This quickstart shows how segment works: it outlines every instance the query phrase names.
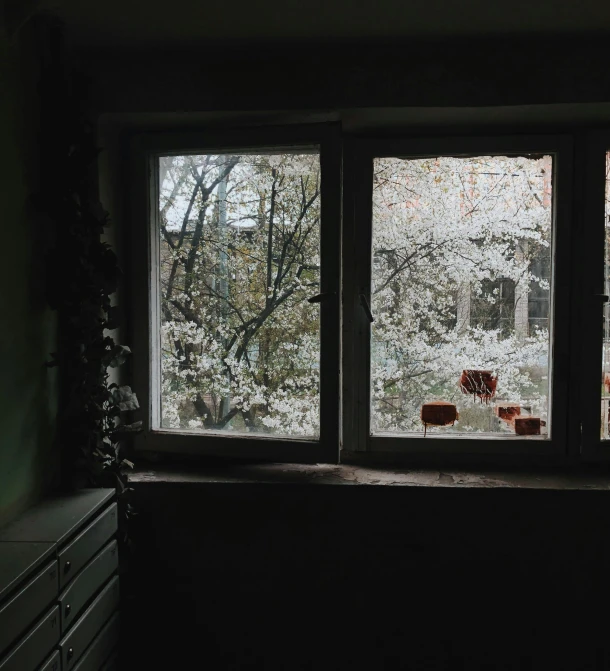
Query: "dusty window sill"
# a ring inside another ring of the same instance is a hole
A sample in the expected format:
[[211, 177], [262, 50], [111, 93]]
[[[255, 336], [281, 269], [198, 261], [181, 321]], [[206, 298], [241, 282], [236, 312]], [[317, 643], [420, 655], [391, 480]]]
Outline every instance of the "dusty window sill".
[[150, 483], [181, 484], [278, 484], [400, 486], [417, 487], [492, 488], [514, 488], [556, 490], [610, 490], [610, 474], [590, 471], [569, 472], [513, 471], [449, 469], [400, 469], [350, 465], [256, 464], [244, 465], [233, 464], [222, 466], [205, 467], [197, 466], [163, 466], [137, 469], [130, 476], [130, 482], [136, 486]]

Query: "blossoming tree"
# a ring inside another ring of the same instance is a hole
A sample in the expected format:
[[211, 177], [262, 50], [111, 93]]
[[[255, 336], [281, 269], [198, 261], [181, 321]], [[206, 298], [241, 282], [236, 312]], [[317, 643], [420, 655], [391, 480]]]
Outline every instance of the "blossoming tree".
[[231, 156], [185, 156], [161, 159], [166, 162], [161, 192], [162, 248], [161, 282], [163, 318], [162, 331], [162, 411], [164, 427], [242, 430], [314, 435], [318, 432], [319, 339], [318, 308], [305, 300], [319, 290], [320, 176], [318, 155], [310, 154]]
[[[375, 162], [373, 191], [372, 378], [372, 427], [374, 431], [420, 431], [420, 404], [435, 399], [453, 400], [460, 405], [461, 419], [455, 431], [502, 431], [492, 412], [460, 393], [457, 383], [463, 368], [486, 368], [498, 376], [498, 398], [525, 404], [544, 417], [547, 403], [548, 319], [531, 321], [528, 307], [532, 293], [538, 292], [548, 304], [552, 220], [551, 195], [552, 162], [549, 156], [478, 157], [474, 158], [380, 159]], [[319, 431], [319, 310], [306, 299], [319, 292], [320, 202], [320, 168], [316, 153], [162, 156], [160, 164], [162, 426], [198, 430], [230, 430], [314, 437]]]
[[528, 294], [536, 289], [545, 296], [548, 310], [548, 279], [534, 273], [532, 269], [549, 267], [552, 223], [551, 192], [552, 161], [550, 157], [495, 156], [470, 158], [380, 159], [375, 162], [373, 197], [373, 272], [372, 305], [376, 318], [373, 328], [372, 379], [373, 431], [420, 431], [419, 411], [422, 403], [441, 399], [458, 403], [462, 417], [454, 431], [496, 431], [504, 429], [488, 408], [477, 407], [476, 397], [464, 397], [457, 384], [464, 369], [489, 369], [498, 377], [497, 398], [531, 407], [532, 412], [546, 417], [548, 338], [548, 319], [536, 326], [529, 323]]

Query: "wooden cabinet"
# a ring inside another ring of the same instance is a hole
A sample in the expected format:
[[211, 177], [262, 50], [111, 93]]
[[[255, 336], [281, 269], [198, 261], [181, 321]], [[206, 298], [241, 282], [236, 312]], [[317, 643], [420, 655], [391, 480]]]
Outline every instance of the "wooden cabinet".
[[105, 625], [88, 648], [86, 653], [82, 657], [72, 671], [98, 671], [108, 660], [107, 651], [115, 648], [117, 644], [119, 636], [119, 615], [117, 611]]
[[60, 671], [60, 663], [61, 663], [59, 650], [55, 650], [50, 656], [43, 664], [38, 671]]
[[85, 606], [118, 569], [118, 548], [116, 540], [112, 541], [94, 557], [72, 581], [59, 597], [59, 601], [61, 612], [61, 629], [63, 635], [69, 628], [76, 620]]
[[115, 537], [117, 529], [117, 507], [112, 489], [91, 489], [43, 501], [0, 531], [0, 671], [97, 671], [115, 664], [119, 630], [118, 608], [119, 604], [118, 547]]
[[60, 588], [64, 587], [93, 556], [107, 540], [116, 533], [117, 525], [117, 506], [114, 502], [92, 522], [72, 541], [59, 553], [60, 577]]
[[117, 609], [119, 602], [119, 588], [118, 577], [114, 577], [102, 590], [92, 603], [60, 642], [59, 646], [62, 660], [62, 671], [70, 671], [85, 652], [96, 636]]
[[51, 560], [36, 576], [31, 579], [10, 599], [0, 609], [0, 653], [5, 651], [31, 623], [37, 619], [42, 611], [52, 603], [57, 596], [58, 587], [57, 560]]
[[25, 635], [0, 663], [0, 671], [27, 671], [37, 669], [58, 642], [59, 638], [59, 606], [54, 606]]

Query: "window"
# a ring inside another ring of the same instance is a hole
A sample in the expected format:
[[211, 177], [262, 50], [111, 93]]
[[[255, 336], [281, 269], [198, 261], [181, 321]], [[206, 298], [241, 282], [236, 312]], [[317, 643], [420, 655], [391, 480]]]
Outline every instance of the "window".
[[320, 154], [313, 149], [290, 152], [159, 156], [159, 221], [160, 379], [160, 428], [294, 437], [317, 438], [320, 432], [320, 305], [307, 300], [320, 292]]
[[[149, 207], [143, 225], [148, 237], [147, 274], [138, 269], [138, 276], [148, 275], [146, 313], [141, 308], [139, 342], [148, 342], [148, 360], [139, 367], [139, 378], [147, 390], [149, 415], [142, 443], [150, 449], [205, 452], [295, 460], [337, 460], [339, 437], [339, 315], [340, 165], [332, 141], [332, 129], [237, 134], [209, 137], [148, 136], [139, 139], [134, 153], [140, 170], [140, 203], [148, 193]], [[133, 243], [141, 246], [142, 227]]]
[[139, 439], [142, 449], [294, 461], [337, 461], [340, 444], [347, 452], [490, 455], [545, 458], [578, 456], [601, 458], [610, 443], [610, 309], [605, 301], [609, 291], [610, 136], [591, 134], [586, 142], [567, 136], [382, 139], [342, 137], [335, 126], [311, 126], [208, 134], [164, 134], [140, 136], [134, 142], [134, 310], [136, 386], [144, 401], [146, 430]]
[[560, 138], [529, 138], [522, 140], [499, 139], [392, 141], [360, 141], [354, 149], [357, 200], [353, 215], [356, 237], [371, 243], [359, 253], [355, 321], [360, 325], [354, 337], [360, 406], [368, 411], [353, 423], [359, 449], [378, 451], [438, 451], [551, 453], [565, 448], [567, 397], [565, 383], [557, 374], [556, 357], [568, 347], [564, 333], [568, 302], [557, 301], [557, 289], [566, 283], [570, 265], [563, 262], [567, 213], [557, 212], [558, 185], [570, 191], [571, 145]]
[[[551, 265], [552, 233], [552, 155], [525, 155], [375, 159], [373, 177], [373, 226], [371, 303], [374, 316], [371, 339], [371, 432], [490, 434], [505, 436], [547, 434], [549, 353], [548, 308], [551, 286], [540, 270]], [[530, 318], [530, 313], [547, 315], [547, 319]]]

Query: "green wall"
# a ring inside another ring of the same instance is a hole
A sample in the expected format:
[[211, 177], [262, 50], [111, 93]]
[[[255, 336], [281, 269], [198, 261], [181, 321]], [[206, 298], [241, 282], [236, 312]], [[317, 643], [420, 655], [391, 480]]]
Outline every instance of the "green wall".
[[0, 225], [2, 232], [0, 247], [0, 526], [37, 499], [57, 480], [59, 460], [53, 448], [57, 395], [56, 372], [45, 368], [45, 362], [54, 347], [56, 328], [55, 315], [44, 306], [44, 256], [45, 224], [32, 214], [28, 196], [36, 190], [39, 178], [37, 139], [40, 113], [37, 95], [37, 58], [34, 37], [27, 25], [16, 38], [0, 37]]

